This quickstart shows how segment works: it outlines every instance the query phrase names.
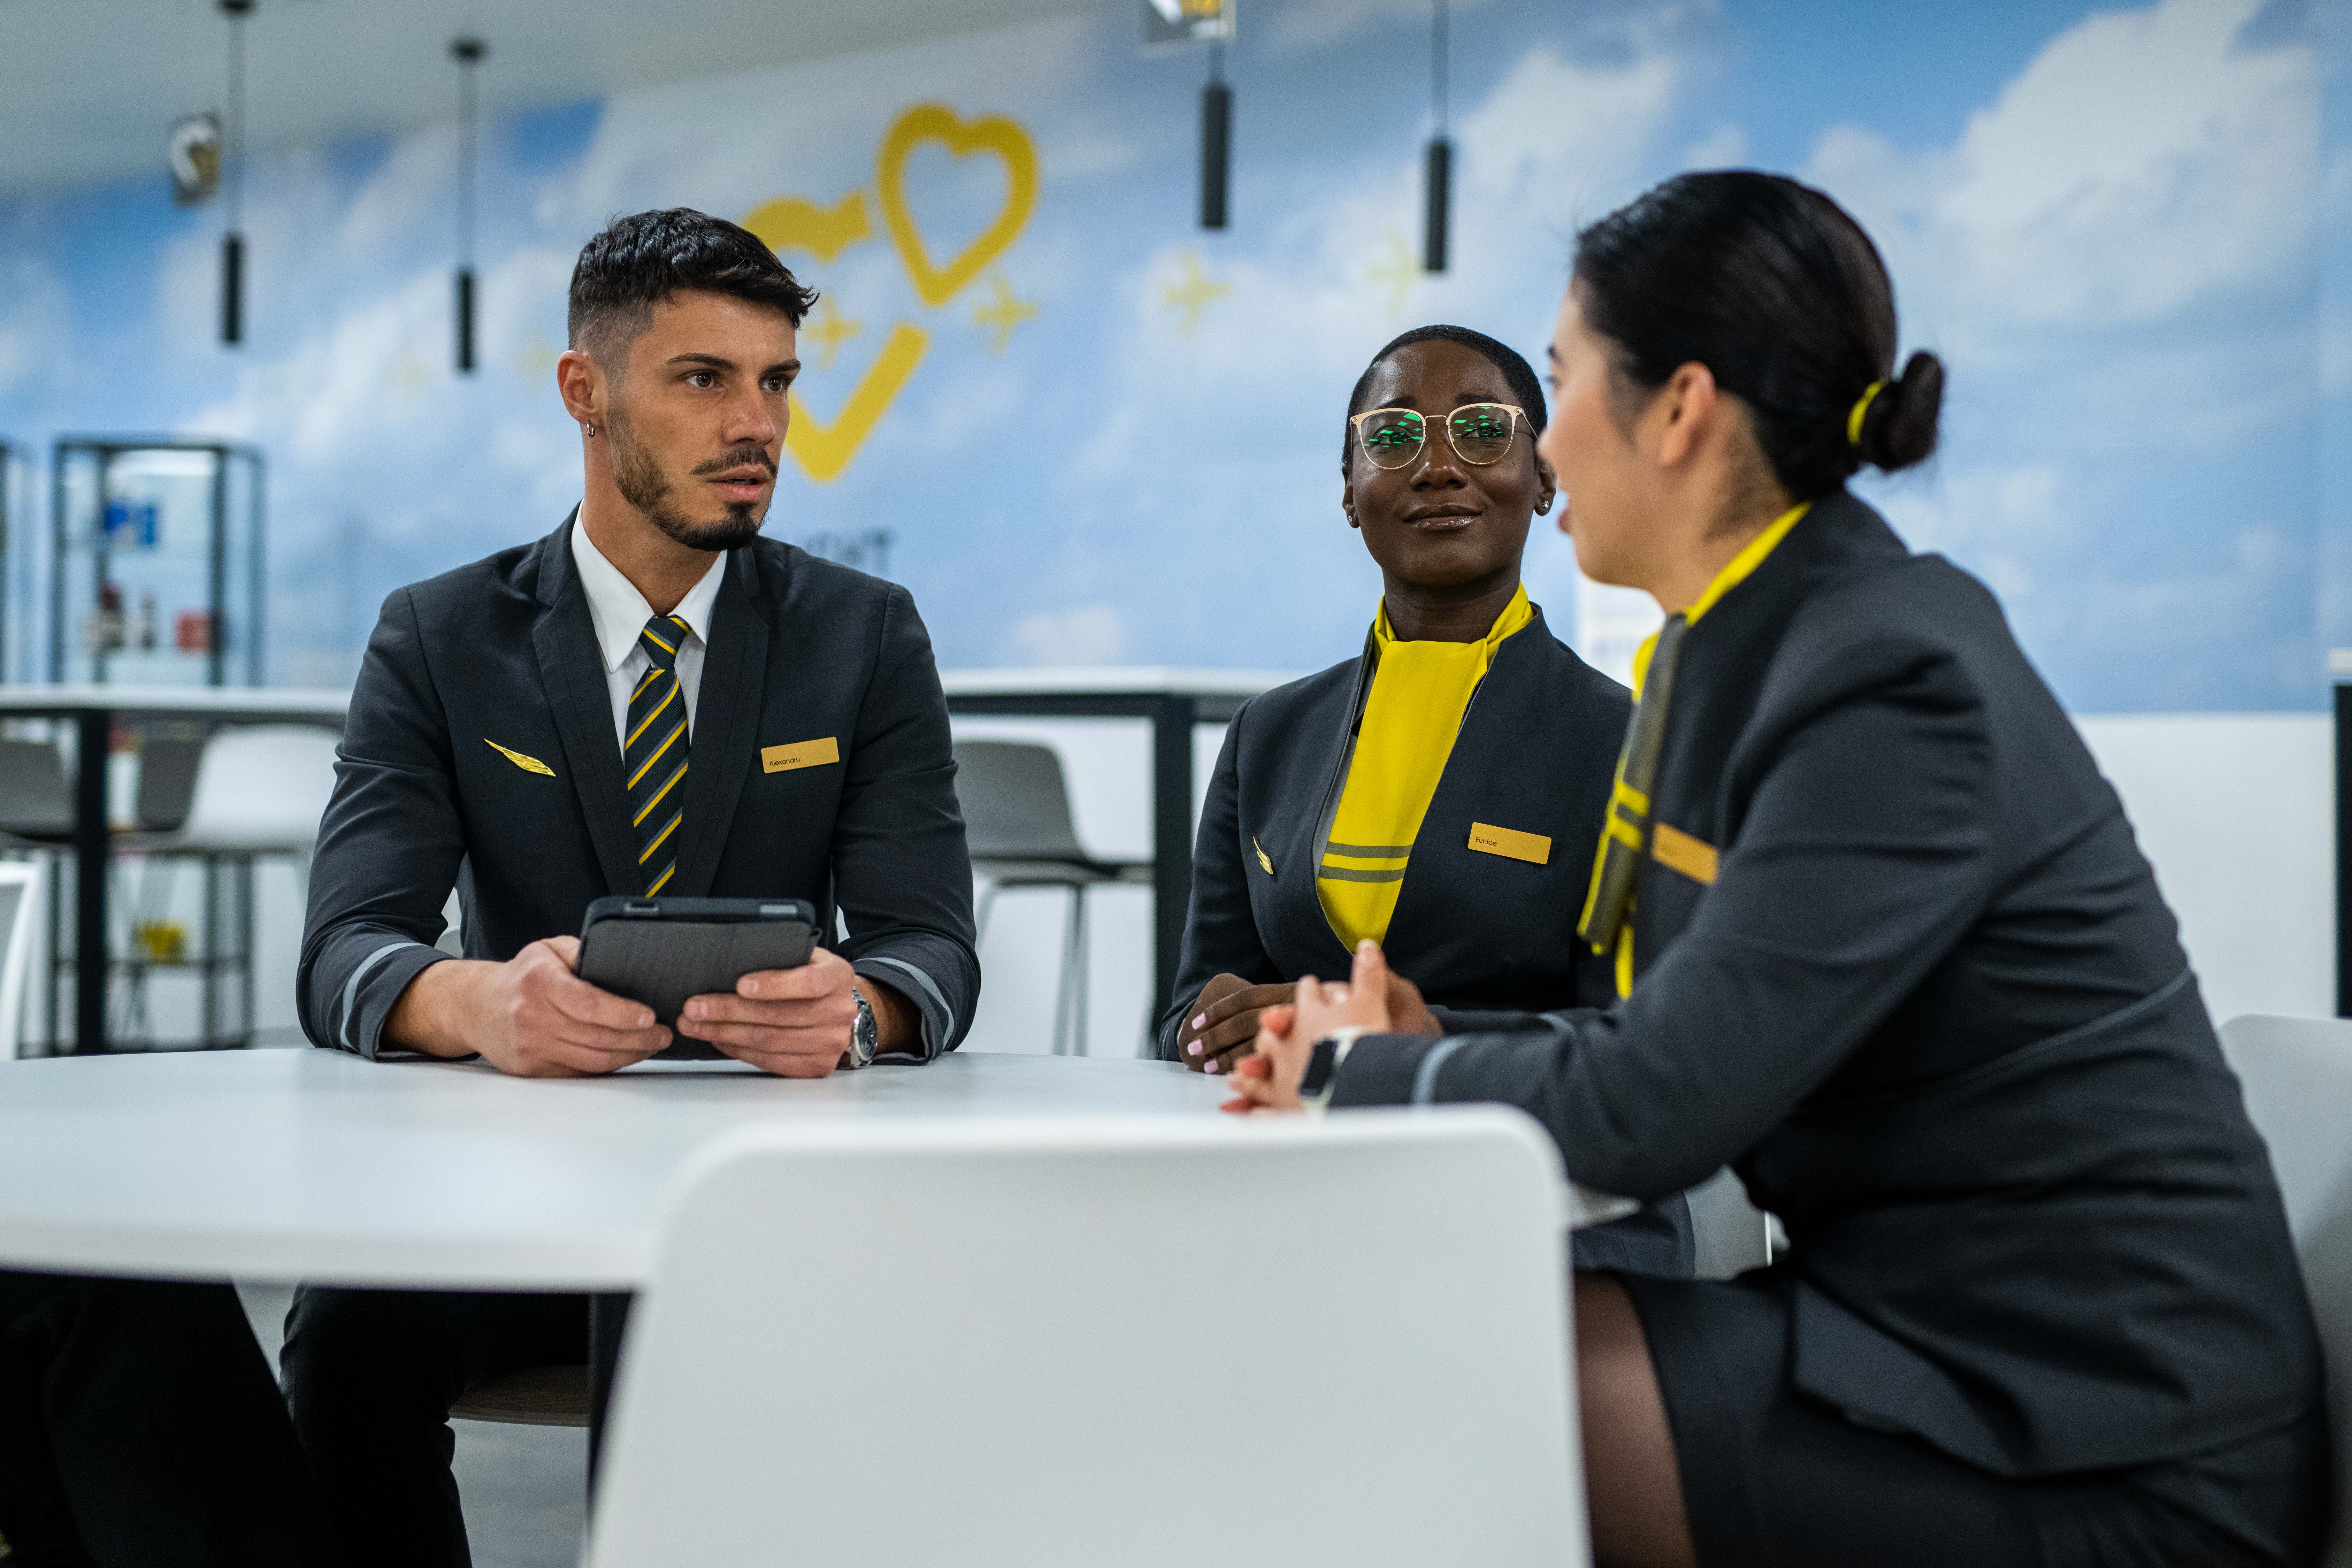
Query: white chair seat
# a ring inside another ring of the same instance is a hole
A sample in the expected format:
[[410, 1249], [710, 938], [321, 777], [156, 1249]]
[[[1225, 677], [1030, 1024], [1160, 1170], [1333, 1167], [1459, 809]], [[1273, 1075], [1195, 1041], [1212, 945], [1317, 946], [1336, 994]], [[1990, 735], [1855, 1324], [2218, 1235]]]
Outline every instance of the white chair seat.
[[320, 821], [332, 794], [338, 738], [333, 731], [312, 725], [256, 725], [226, 727], [208, 739], [197, 764], [186, 818], [174, 830], [131, 835], [118, 847], [152, 854], [289, 855], [305, 858], [316, 842]]
[[452, 1417], [493, 1423], [585, 1428], [590, 1425], [590, 1376], [585, 1363], [526, 1369], [491, 1378], [467, 1391], [450, 1412]]

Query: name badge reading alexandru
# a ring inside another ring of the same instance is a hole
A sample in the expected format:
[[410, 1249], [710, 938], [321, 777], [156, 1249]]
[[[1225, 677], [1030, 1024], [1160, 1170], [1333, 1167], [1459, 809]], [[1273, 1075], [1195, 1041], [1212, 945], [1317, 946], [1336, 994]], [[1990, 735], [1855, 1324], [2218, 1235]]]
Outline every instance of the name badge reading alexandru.
[[1468, 846], [1472, 850], [1517, 859], [1539, 866], [1548, 864], [1552, 842], [1549, 837], [1475, 822], [1471, 826]]
[[770, 773], [839, 763], [840, 756], [836, 737], [826, 737], [782, 745], [762, 748], [761, 754], [763, 772]]

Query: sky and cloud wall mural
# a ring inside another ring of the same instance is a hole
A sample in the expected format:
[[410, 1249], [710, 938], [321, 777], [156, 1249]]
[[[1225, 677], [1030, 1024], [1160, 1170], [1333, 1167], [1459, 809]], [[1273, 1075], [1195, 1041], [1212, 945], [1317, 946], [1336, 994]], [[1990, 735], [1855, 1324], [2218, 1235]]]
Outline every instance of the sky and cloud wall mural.
[[[1576, 227], [1681, 168], [1760, 165], [1821, 184], [1871, 227], [1895, 274], [1906, 347], [1935, 348], [1950, 366], [1945, 451], [1925, 473], [1864, 486], [1916, 547], [1945, 552], [1991, 584], [2063, 698], [2078, 711], [2308, 710], [2326, 701], [2329, 647], [2352, 645], [2343, 434], [2352, 430], [2352, 303], [2344, 299], [2352, 174], [2323, 7], [2287, 0], [1996, 0], [1966, 8], [1832, 0], [1454, 0], [1452, 269], [1419, 270], [1421, 147], [1430, 130], [1426, 0], [1253, 0], [1225, 68], [1235, 95], [1231, 227], [1196, 227], [1198, 54], [1139, 55], [1127, 8], [488, 120], [482, 132], [478, 374], [450, 366], [455, 127], [259, 155], [246, 196], [247, 342], [216, 342], [218, 211], [173, 207], [164, 178], [0, 198], [0, 435], [42, 454], [57, 435], [151, 431], [252, 441], [269, 460], [268, 675], [279, 682], [347, 681], [386, 591], [552, 529], [578, 497], [577, 437], [551, 385], [572, 257], [613, 214], [687, 204], [747, 223], [819, 290], [772, 531], [863, 556], [913, 589], [948, 665], [1160, 663], [1309, 669], [1349, 656], [1371, 614], [1379, 580], [1338, 510], [1344, 399], [1372, 351], [1404, 328], [1445, 320], [1491, 332], [1539, 360]], [[1528, 586], [1558, 628], [1606, 660], [1622, 656], [1649, 611], [1578, 579], [1567, 540], [1541, 531], [1528, 551]], [[39, 675], [47, 611], [28, 591], [43, 545], [21, 528], [11, 558], [11, 671]]]

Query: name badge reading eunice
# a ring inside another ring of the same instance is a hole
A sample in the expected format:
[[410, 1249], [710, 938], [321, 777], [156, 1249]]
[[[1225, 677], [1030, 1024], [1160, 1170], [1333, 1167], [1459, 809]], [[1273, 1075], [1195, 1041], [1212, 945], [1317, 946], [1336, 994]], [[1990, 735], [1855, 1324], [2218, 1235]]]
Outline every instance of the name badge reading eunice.
[[1475, 822], [1471, 826], [1468, 846], [1472, 850], [1513, 858], [1540, 866], [1548, 864], [1552, 842], [1549, 837]]

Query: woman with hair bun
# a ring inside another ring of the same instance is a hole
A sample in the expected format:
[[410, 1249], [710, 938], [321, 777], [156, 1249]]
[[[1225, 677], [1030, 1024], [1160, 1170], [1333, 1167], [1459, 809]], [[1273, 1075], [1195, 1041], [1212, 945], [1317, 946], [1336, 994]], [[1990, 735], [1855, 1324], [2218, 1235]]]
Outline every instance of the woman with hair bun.
[[1595, 1555], [1602, 1564], [2280, 1564], [2315, 1562], [2328, 1517], [2320, 1354], [2273, 1173], [2121, 805], [1980, 584], [1939, 557], [1914, 554], [1844, 483], [1861, 464], [1898, 470], [1934, 452], [1944, 372], [1930, 353], [1897, 363], [1893, 292], [1875, 247], [1832, 200], [1790, 179], [1735, 171], [1677, 177], [1583, 231], [1550, 351], [1556, 411], [1540, 446], [1570, 500], [1562, 522], [1589, 576], [1652, 592], [1669, 616], [1637, 666], [1637, 706], [1578, 921], [1580, 939], [1616, 963], [1625, 1000], [1444, 1035], [1368, 943], [1344, 988], [1302, 979], [1234, 1071], [1235, 1110], [1471, 1100], [1517, 1104], [1544, 1121], [1580, 1183], [1641, 1199], [1677, 1191], [1728, 1163], [1790, 1240], [1773, 1266], [1723, 1283], [1580, 1272], [1574, 1289], [1584, 1454]]

